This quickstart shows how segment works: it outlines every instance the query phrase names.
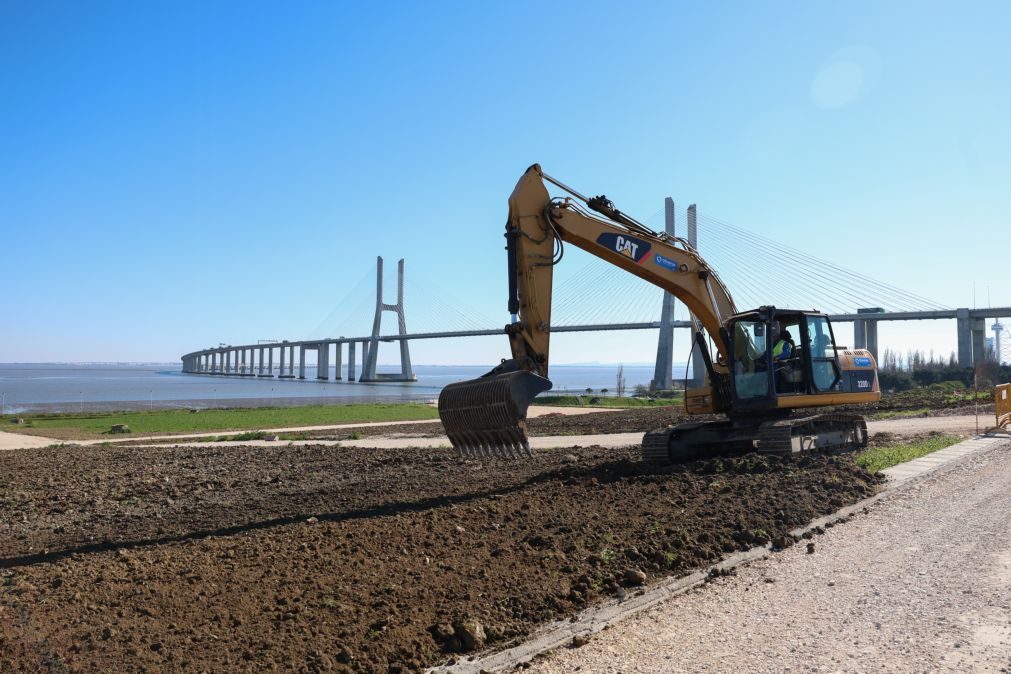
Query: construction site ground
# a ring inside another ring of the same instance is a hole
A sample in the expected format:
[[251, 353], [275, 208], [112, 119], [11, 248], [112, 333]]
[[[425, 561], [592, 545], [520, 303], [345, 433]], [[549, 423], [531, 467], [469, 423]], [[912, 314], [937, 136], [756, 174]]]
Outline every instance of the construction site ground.
[[540, 673], [793, 672], [1007, 672], [1011, 670], [1011, 451], [1010, 443], [968, 457], [948, 470], [896, 490], [840, 526], [831, 527], [812, 539], [812, 553], [802, 544], [744, 566], [701, 587], [620, 622], [586, 640], [581, 648], [561, 648], [531, 662], [527, 671]]
[[[293, 442], [172, 444], [161, 446], [82, 445], [0, 451], [5, 487], [0, 496], [0, 671], [70, 670], [207, 671], [285, 669], [393, 672], [416, 670], [481, 650], [513, 645], [546, 621], [569, 617], [599, 599], [635, 593], [662, 578], [701, 568], [732, 552], [768, 542], [789, 549], [791, 529], [873, 494], [880, 482], [854, 465], [848, 456], [788, 458], [747, 456], [657, 469], [638, 462], [636, 448], [588, 446], [581, 434], [636, 435], [657, 425], [665, 410], [645, 409], [532, 419], [533, 435], [569, 440], [564, 450], [544, 451], [525, 463], [460, 461], [448, 448], [348, 446], [366, 439], [419, 441], [417, 435], [441, 436], [438, 423], [300, 431], [325, 438]], [[914, 423], [913, 435], [927, 435], [941, 419], [890, 419], [874, 442], [895, 441], [899, 423]]]

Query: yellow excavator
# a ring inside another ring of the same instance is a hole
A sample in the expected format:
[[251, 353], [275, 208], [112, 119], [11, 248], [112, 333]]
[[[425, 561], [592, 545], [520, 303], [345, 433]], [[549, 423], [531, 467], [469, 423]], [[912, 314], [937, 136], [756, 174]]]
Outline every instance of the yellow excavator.
[[[527, 407], [538, 394], [553, 387], [548, 377], [553, 267], [562, 260], [565, 244], [572, 244], [659, 287], [683, 302], [691, 312], [696, 351], [704, 361], [706, 376], [702, 386], [685, 390], [685, 411], [691, 415], [723, 415], [724, 419], [679, 424], [645, 433], [641, 447], [644, 460], [660, 463], [679, 462], [712, 455], [751, 451], [785, 453], [866, 446], [867, 428], [861, 416], [831, 412], [813, 413], [813, 408], [879, 401], [880, 395], [875, 361], [870, 351], [837, 347], [829, 317], [816, 311], [786, 310], [767, 305], [741, 313], [717, 274], [685, 239], [654, 231], [619, 210], [604, 196], [587, 198], [544, 173], [536, 163], [523, 174], [510, 197], [506, 229], [510, 324], [505, 327], [513, 355], [482, 377], [445, 386], [439, 398], [439, 414], [453, 447], [464, 457], [519, 457], [531, 455], [526, 424]], [[567, 194], [563, 197], [551, 197], [546, 182]]]

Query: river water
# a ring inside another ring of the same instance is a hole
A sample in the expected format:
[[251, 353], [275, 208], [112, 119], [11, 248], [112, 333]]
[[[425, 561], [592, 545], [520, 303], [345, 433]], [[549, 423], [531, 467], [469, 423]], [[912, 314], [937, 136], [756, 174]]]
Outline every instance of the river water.
[[[166, 364], [0, 364], [0, 412], [9, 414], [36, 411], [90, 411], [151, 408], [288, 405], [436, 399], [443, 385], [483, 375], [491, 366], [414, 366], [418, 381], [411, 383], [384, 382], [367, 384], [316, 380], [316, 368], [307, 367], [305, 381], [270, 378], [182, 374], [178, 363]], [[550, 369], [555, 391], [583, 392], [586, 388], [615, 390], [617, 365], [556, 365]], [[637, 383], [648, 385], [653, 375], [653, 366], [626, 365], [624, 373], [629, 393]]]

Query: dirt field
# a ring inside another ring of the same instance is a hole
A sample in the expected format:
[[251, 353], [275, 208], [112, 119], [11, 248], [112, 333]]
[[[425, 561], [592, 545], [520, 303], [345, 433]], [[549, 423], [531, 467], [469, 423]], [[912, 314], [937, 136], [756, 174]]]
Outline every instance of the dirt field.
[[210, 446], [194, 448], [76, 448], [12, 451], [0, 455], [0, 469], [7, 482], [0, 498], [0, 671], [66, 670], [207, 671], [290, 669], [383, 672], [413, 671], [475, 649], [506, 644], [549, 619], [570, 615], [599, 595], [629, 592], [651, 579], [701, 566], [728, 552], [771, 539], [787, 546], [786, 530], [874, 492], [875, 480], [844, 458], [785, 459], [748, 457], [657, 470], [632, 461], [633, 451], [592, 449], [544, 453], [528, 464], [463, 462], [444, 450], [381, 451], [311, 446], [228, 448]]
[[[595, 412], [574, 416], [550, 414], [527, 420], [530, 437], [568, 435], [580, 435], [643, 432], [687, 421], [702, 421], [718, 418], [702, 416], [689, 417], [680, 406]], [[441, 423], [414, 424], [406, 423], [382, 427], [366, 427], [313, 431], [300, 435], [306, 439], [339, 440], [354, 437], [360, 438], [383, 437], [433, 437], [445, 435]], [[874, 414], [913, 413], [917, 416], [946, 416], [975, 413], [975, 407], [964, 403], [938, 404], [938, 407], [921, 412], [921, 408], [925, 403], [919, 398], [907, 396], [900, 398], [887, 398], [878, 404], [840, 407], [835, 410], [865, 415], [872, 419]], [[980, 404], [980, 414], [986, 419], [993, 414], [993, 406], [991, 402], [989, 406]]]

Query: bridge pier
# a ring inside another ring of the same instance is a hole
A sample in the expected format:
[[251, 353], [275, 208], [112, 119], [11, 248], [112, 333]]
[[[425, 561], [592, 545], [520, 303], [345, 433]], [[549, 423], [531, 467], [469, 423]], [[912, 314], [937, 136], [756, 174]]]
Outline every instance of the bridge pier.
[[285, 351], [287, 347], [286, 345], [282, 345], [279, 349], [279, 371], [278, 378], [288, 378], [285, 371], [286, 363], [286, 356]]
[[985, 319], [978, 318], [971, 319], [970, 328], [972, 333], [973, 365], [976, 366], [983, 364], [986, 360], [985, 337]]
[[355, 341], [350, 341], [348, 344], [348, 381], [351, 382], [355, 381], [356, 372], [355, 371], [356, 352]]
[[273, 377], [273, 359], [274, 347], [267, 347], [268, 363], [267, 368], [267, 372], [266, 376]]
[[[853, 321], [854, 336], [853, 343], [853, 348], [858, 349], [865, 349], [871, 352], [876, 361], [878, 358], [878, 319], [868, 317], [866, 318], [858, 318]], [[857, 314], [861, 316], [884, 313], [884, 309], [877, 307], [870, 308], [857, 308]]]
[[305, 379], [305, 362], [306, 346], [304, 345], [300, 345], [299, 352], [299, 373], [298, 377], [301, 381]]
[[957, 354], [959, 367], [966, 368], [973, 367], [983, 363], [986, 357], [985, 348], [985, 319], [981, 317], [974, 317], [968, 308], [956, 309], [957, 344], [958, 348]]
[[369, 360], [370, 346], [370, 342], [362, 339], [361, 344], [361, 359], [362, 373], [359, 377], [359, 382], [369, 381], [366, 378], [366, 371]]
[[322, 342], [317, 347], [317, 379], [322, 380], [329, 380], [329, 352], [330, 348], [328, 342]]
[[344, 343], [338, 340], [335, 344], [335, 372], [334, 381], [342, 381], [342, 352]]
[[958, 308], [956, 312], [957, 346], [958, 367], [965, 368], [973, 367], [973, 343], [971, 327], [971, 321], [968, 308]]

